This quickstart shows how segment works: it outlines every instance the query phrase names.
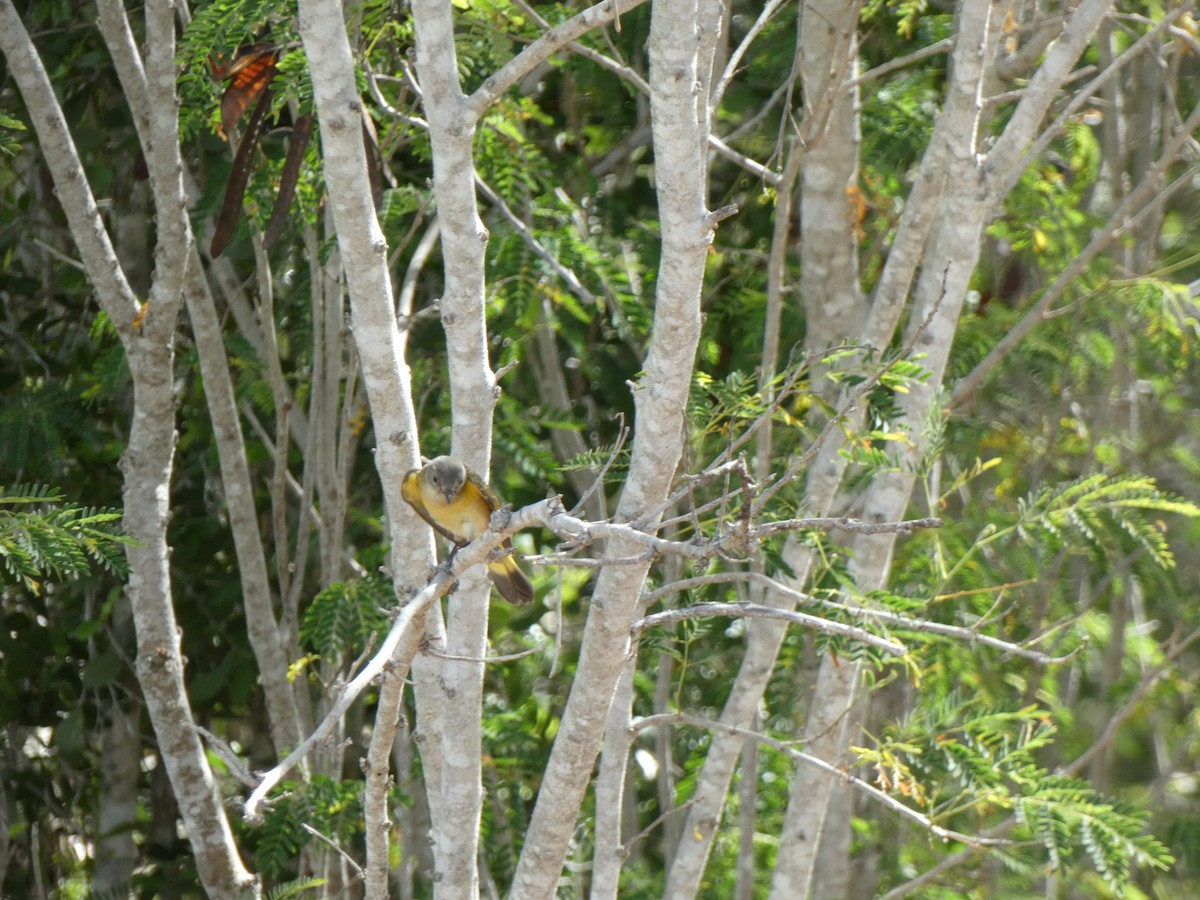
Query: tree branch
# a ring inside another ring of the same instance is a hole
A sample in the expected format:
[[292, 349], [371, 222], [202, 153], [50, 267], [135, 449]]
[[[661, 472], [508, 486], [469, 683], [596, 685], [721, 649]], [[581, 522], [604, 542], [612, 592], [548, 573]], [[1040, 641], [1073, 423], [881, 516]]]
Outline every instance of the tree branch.
[[647, 0], [601, 0], [601, 2], [589, 7], [552, 29], [528, 46], [488, 78], [466, 101], [467, 114], [475, 120], [479, 119], [493, 102], [510, 87], [555, 53], [586, 33], [617, 18], [621, 12], [626, 12], [642, 4]]
[[879, 637], [865, 630], [839, 622], [802, 613], [763, 606], [746, 601], [735, 601], [727, 603], [701, 603], [653, 614], [636, 621], [632, 627], [633, 633], [638, 634], [647, 629], [673, 625], [679, 622], [698, 618], [719, 617], [767, 619], [798, 625], [828, 634], [849, 638], [895, 656], [903, 656], [910, 650], [902, 644]]
[[90, 281], [96, 289], [98, 302], [116, 325], [123, 340], [129, 340], [140, 311], [140, 303], [129, 286], [103, 222], [66, 121], [42, 62], [13, 3], [4, 1], [0, 6], [0, 49], [28, 109], [37, 111], [32, 122], [46, 164], [54, 180], [56, 192]]

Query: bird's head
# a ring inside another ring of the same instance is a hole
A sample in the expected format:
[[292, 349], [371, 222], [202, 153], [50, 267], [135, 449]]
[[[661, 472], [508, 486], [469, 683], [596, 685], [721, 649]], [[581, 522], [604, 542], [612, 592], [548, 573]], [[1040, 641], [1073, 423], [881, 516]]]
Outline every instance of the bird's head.
[[435, 490], [442, 494], [448, 504], [458, 497], [461, 492], [466, 480], [466, 469], [462, 462], [452, 457], [446, 456], [441, 456], [432, 460], [426, 467], [428, 478]]

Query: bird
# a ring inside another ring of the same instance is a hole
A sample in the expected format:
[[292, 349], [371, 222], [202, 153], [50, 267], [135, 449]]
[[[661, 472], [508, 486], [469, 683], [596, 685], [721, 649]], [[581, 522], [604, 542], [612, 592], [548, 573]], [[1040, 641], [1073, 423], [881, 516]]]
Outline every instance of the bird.
[[[484, 480], [457, 458], [449, 456], [438, 456], [420, 468], [408, 471], [403, 478], [401, 487], [402, 497], [430, 526], [453, 543], [456, 549], [474, 540], [488, 529], [491, 515], [502, 503]], [[510, 552], [498, 559], [489, 560], [487, 564], [488, 574], [502, 597], [511, 604], [526, 604], [534, 598], [533, 586], [518, 564], [511, 540], [507, 539], [500, 546]]]

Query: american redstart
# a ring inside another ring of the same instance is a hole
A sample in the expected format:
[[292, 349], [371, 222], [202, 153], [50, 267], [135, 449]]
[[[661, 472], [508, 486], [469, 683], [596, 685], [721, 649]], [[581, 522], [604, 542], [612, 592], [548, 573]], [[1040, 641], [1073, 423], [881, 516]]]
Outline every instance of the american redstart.
[[[501, 505], [497, 496], [483, 480], [456, 458], [440, 455], [419, 469], [410, 470], [402, 480], [402, 496], [428, 524], [458, 547], [469, 543], [488, 529], [491, 515]], [[519, 567], [509, 539], [500, 546], [511, 552], [501, 558], [489, 561], [487, 567], [490, 578], [503, 598], [511, 604], [529, 603], [534, 597], [533, 585]]]

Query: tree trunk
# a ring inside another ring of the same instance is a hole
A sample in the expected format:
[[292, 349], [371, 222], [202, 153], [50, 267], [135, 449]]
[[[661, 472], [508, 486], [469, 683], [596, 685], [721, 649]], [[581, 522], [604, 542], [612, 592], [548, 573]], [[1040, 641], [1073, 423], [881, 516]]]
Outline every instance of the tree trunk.
[[[707, 136], [707, 115], [699, 113], [696, 85], [713, 64], [699, 52], [702, 42], [695, 29], [700, 9], [694, 0], [661, 0], [653, 6], [650, 41], [652, 117], [654, 133], [655, 175], [662, 232], [662, 250], [652, 338], [642, 378], [635, 389], [636, 425], [630, 472], [617, 509], [618, 520], [629, 521], [645, 516], [645, 528], [660, 519], [656, 509], [666, 496], [682, 451], [683, 417], [699, 334], [701, 284], [713, 224], [707, 211], [704, 154]], [[630, 628], [648, 564], [610, 566], [602, 569], [589, 613], [577, 673], [536, 804], [513, 885], [512, 895], [525, 898], [552, 897], [555, 891], [584, 792], [598, 749], [611, 699], [630, 648]], [[612, 539], [605, 550], [609, 557], [622, 558], [638, 551], [631, 539]]]

